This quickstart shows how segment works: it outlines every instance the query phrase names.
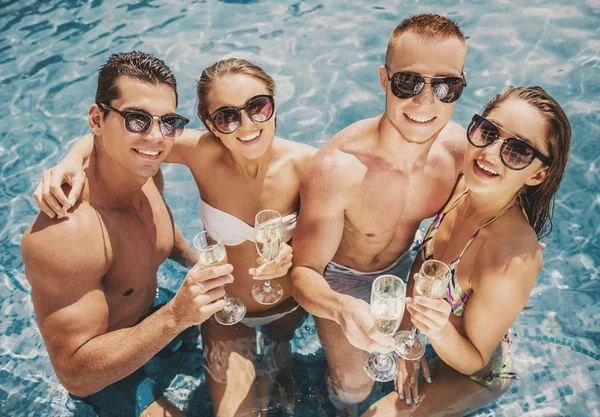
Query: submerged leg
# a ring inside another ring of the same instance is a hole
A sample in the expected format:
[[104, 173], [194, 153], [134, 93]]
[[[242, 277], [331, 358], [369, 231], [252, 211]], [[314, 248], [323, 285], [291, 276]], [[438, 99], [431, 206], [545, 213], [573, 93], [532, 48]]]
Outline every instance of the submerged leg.
[[433, 367], [434, 371], [433, 382], [429, 384], [423, 384], [419, 391], [420, 395], [419, 404], [407, 405], [405, 401], [399, 399], [398, 394], [394, 391], [369, 407], [362, 417], [408, 416], [415, 417], [419, 416], [440, 417], [444, 416], [453, 417], [465, 416], [493, 402], [503, 394], [510, 384], [511, 380], [502, 378], [495, 379], [491, 385], [485, 386], [471, 380], [466, 376], [459, 373], [438, 359]]
[[327, 378], [327, 385], [331, 401], [337, 410], [337, 416], [357, 416], [357, 405], [369, 396], [374, 382], [365, 372], [363, 368], [363, 360], [367, 353], [351, 345], [338, 324], [330, 320], [315, 317], [317, 331], [325, 352], [329, 367]]
[[256, 383], [256, 376], [254, 364], [256, 357], [256, 330], [239, 323], [231, 326], [222, 325], [211, 319], [203, 323], [201, 327], [205, 361], [206, 381], [214, 412], [217, 417], [245, 416], [260, 415], [260, 406], [257, 402]]

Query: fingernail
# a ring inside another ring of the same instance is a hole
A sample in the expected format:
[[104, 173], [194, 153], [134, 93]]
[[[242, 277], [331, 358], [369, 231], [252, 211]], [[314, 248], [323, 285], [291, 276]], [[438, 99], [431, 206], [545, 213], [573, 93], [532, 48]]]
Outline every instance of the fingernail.
[[412, 403], [411, 399], [410, 398], [406, 398], [406, 403], [407, 405], [411, 405]]
[[249, 272], [250, 275], [254, 275], [255, 274], [255, 270], [254, 268], [250, 268], [248, 272]]
[[51, 212], [53, 213], [48, 213], [48, 215], [50, 218], [54, 218], [55, 217], [55, 213]]
[[421, 301], [421, 297], [420, 296], [416, 296], [415, 298], [414, 296], [414, 301], [418, 303]]
[[405, 394], [401, 393], [400, 392], [399, 397], [402, 401], [404, 399], [404, 395]]
[[69, 202], [70, 207], [73, 207], [75, 205], [76, 201], [75, 199], [70, 199]]
[[414, 398], [413, 400], [415, 404], [418, 404], [419, 402], [418, 398]]
[[426, 380], [427, 382], [431, 384], [432, 382], [432, 381], [431, 377], [427, 377]]

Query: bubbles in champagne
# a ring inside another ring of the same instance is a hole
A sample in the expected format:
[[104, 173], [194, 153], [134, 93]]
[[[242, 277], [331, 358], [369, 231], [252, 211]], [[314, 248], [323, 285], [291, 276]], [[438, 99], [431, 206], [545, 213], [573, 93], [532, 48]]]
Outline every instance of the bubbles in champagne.
[[424, 277], [420, 276], [417, 280], [415, 287], [415, 289], [419, 294], [423, 296], [437, 299], [441, 299], [446, 295], [448, 282], [447, 280], [442, 280], [435, 278]]
[[266, 261], [270, 261], [274, 259], [279, 251], [282, 238], [282, 232], [281, 227], [275, 226], [259, 227], [256, 233], [256, 246], [259, 253]]
[[380, 303], [376, 302], [371, 304], [371, 314], [375, 321], [375, 325], [382, 333], [391, 335], [395, 333], [401, 322], [404, 312], [404, 308], [405, 306], [403, 301], [398, 299], [391, 299], [386, 302]]
[[199, 261], [203, 268], [207, 268], [220, 265], [227, 263], [225, 246], [221, 245], [211, 245], [202, 249], [199, 254]]

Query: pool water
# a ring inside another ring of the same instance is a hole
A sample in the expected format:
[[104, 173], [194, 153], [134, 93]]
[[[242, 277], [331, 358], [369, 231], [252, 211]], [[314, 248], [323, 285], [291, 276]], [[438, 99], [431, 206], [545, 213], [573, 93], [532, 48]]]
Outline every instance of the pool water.
[[[21, 235], [38, 214], [31, 195], [43, 171], [58, 162], [76, 137], [88, 132], [86, 112], [94, 97], [97, 71], [111, 53], [135, 49], [157, 54], [174, 70], [180, 89], [180, 112], [192, 120], [191, 127], [202, 128], [195, 115], [195, 81], [204, 67], [223, 57], [240, 56], [260, 65], [277, 80], [278, 135], [319, 147], [339, 130], [356, 120], [381, 114], [385, 100], [378, 83], [377, 66], [382, 64], [389, 34], [400, 20], [414, 13], [436, 12], [454, 19], [467, 35], [469, 48], [466, 69], [469, 85], [455, 109], [453, 120], [465, 125], [490, 96], [507, 84], [542, 86], [562, 104], [573, 126], [572, 153], [566, 177], [556, 199], [553, 234], [546, 238], [545, 264], [526, 308], [516, 323], [516, 365], [520, 378], [499, 401], [473, 415], [477, 416], [600, 416], [600, 289], [598, 269], [600, 262], [600, 159], [598, 149], [600, 126], [600, 0], [540, 0], [529, 6], [504, 0], [464, 2], [442, 1], [348, 1], [208, 0], [204, 1], [0, 0], [0, 226], [0, 399], [2, 416], [93, 416], [91, 408], [70, 400], [54, 375], [36, 323], [20, 252]], [[328, 416], [332, 410], [323, 385], [324, 358], [311, 317], [297, 330], [293, 345], [297, 377], [296, 416]], [[200, 227], [198, 197], [192, 177], [184, 167], [164, 166], [167, 202], [188, 241]], [[171, 358], [187, 372], [175, 377], [167, 394], [172, 401], [190, 410], [190, 415], [210, 415], [200, 351]], [[176, 290], [185, 270], [168, 261], [161, 269], [161, 284]], [[376, 384], [372, 399], [393, 388], [388, 384]]]

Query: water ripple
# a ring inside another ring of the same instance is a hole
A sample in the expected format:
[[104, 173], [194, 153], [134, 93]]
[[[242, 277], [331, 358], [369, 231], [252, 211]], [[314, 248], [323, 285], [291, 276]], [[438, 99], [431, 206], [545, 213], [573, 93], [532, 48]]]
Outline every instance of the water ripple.
[[[469, 51], [465, 68], [470, 83], [454, 112], [454, 120], [464, 125], [489, 97], [508, 84], [541, 85], [563, 104], [573, 126], [572, 155], [556, 201], [553, 233], [546, 239], [545, 264], [526, 309], [514, 326], [518, 334], [516, 365], [521, 377], [499, 401], [474, 416], [569, 415], [597, 415], [598, 403], [600, 291], [600, 157], [596, 149], [600, 132], [600, 62], [600, 0], [544, 1], [532, 7], [505, 0], [466, 2], [341, 1], [212, 0], [179, 2], [162, 0], [52, 0], [41, 2], [8, 0], [0, 5], [0, 104], [0, 218], [0, 292], [2, 296], [0, 328], [0, 397], [5, 415], [93, 416], [92, 409], [70, 400], [54, 375], [36, 324], [20, 252], [20, 238], [37, 214], [31, 195], [43, 170], [55, 164], [77, 136], [88, 133], [86, 114], [94, 95], [97, 71], [111, 53], [138, 48], [158, 55], [174, 69], [180, 86], [180, 112], [192, 119], [191, 127], [202, 128], [195, 115], [194, 85], [203, 68], [224, 57], [240, 56], [260, 64], [277, 82], [278, 136], [321, 146], [342, 128], [359, 119], [375, 116], [383, 110], [384, 96], [378, 81], [378, 66], [382, 64], [389, 35], [399, 20], [412, 14], [441, 11], [459, 23], [468, 39]], [[296, 333], [293, 348], [299, 365], [298, 411], [326, 415], [332, 411], [322, 379], [325, 363], [311, 318]], [[193, 179], [184, 167], [165, 166], [166, 197], [185, 236], [190, 238], [200, 226], [198, 200]], [[196, 387], [204, 387], [204, 375], [199, 367], [196, 375], [174, 380], [169, 396], [180, 404], [198, 404], [197, 413], [208, 412], [208, 392], [192, 393]], [[176, 290], [185, 272], [169, 262], [161, 267], [161, 284]], [[377, 386], [369, 400], [382, 396], [386, 388]]]

